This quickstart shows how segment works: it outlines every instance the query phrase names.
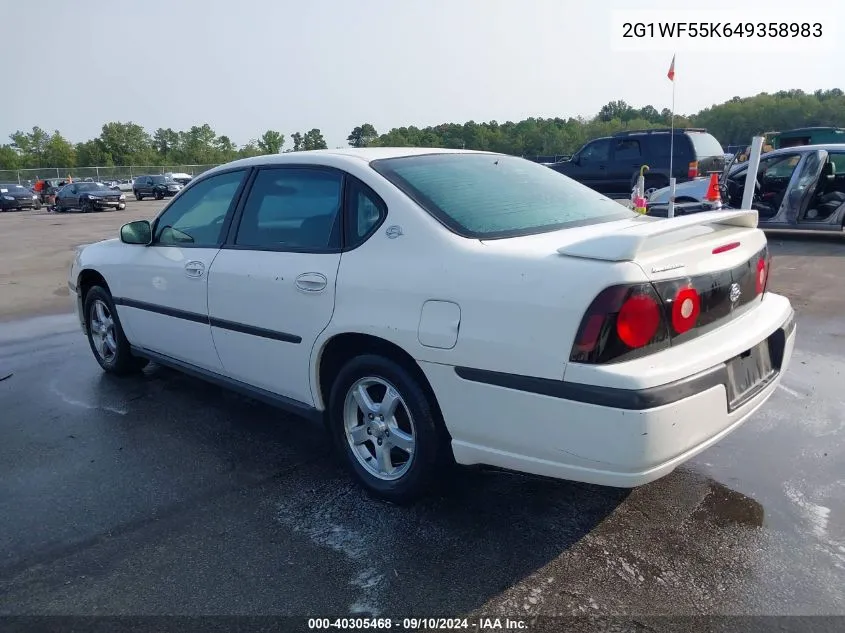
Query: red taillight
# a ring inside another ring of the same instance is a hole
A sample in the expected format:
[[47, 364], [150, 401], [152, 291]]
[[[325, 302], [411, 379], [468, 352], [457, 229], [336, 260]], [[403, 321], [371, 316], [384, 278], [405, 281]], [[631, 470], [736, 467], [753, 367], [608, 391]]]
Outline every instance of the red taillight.
[[718, 254], [730, 251], [740, 246], [742, 244], [739, 242], [734, 242], [725, 244], [715, 248], [712, 250], [712, 254]]
[[641, 284], [612, 286], [599, 293], [593, 301], [584, 315], [576, 335], [570, 354], [570, 361], [597, 364], [622, 361], [652, 351], [669, 347], [668, 319], [664, 314], [661, 300], [651, 283]]
[[760, 294], [764, 292], [767, 284], [768, 270], [766, 256], [762, 255], [757, 261], [756, 270], [756, 293]]
[[698, 162], [694, 161], [689, 163], [688, 168], [688, 178], [693, 179], [698, 176]]
[[684, 288], [679, 291], [674, 300], [672, 306], [672, 323], [673, 327], [678, 334], [682, 334], [688, 331], [694, 327], [700, 313], [700, 297], [697, 291], [693, 288]]
[[652, 297], [645, 295], [638, 295], [630, 298], [622, 305], [617, 318], [616, 327], [618, 336], [628, 347], [635, 348], [643, 347], [650, 342], [657, 332], [660, 322], [660, 308], [657, 303]]

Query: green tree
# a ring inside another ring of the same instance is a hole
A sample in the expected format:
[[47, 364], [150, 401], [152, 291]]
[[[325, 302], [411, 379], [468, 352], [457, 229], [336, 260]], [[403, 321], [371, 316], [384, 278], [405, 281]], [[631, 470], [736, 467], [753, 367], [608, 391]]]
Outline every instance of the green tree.
[[303, 148], [303, 135], [298, 132], [294, 132], [291, 136], [293, 143], [293, 151], [301, 151]]
[[211, 164], [217, 162], [218, 154], [216, 140], [217, 142], [217, 136], [214, 130], [207, 123], [200, 126], [192, 126], [187, 132], [180, 132], [180, 141], [182, 149], [182, 162], [190, 164]]
[[22, 161], [23, 167], [34, 167], [49, 166], [43, 161], [45, 160], [46, 148], [51, 136], [38, 126], [34, 126], [29, 133], [18, 131], [10, 135], [13, 145], [20, 153]]
[[378, 133], [373, 125], [369, 123], [364, 123], [363, 125], [357, 126], [353, 129], [347, 139], [349, 145], [353, 147], [366, 147], [378, 138]]
[[238, 150], [236, 145], [231, 141], [229, 137], [225, 135], [221, 135], [216, 139], [215, 144], [219, 157], [217, 162], [225, 163], [234, 160], [238, 155]]
[[181, 138], [179, 133], [170, 128], [158, 128], [154, 133], [152, 139], [152, 147], [159, 155], [162, 162], [175, 162], [181, 159], [178, 155], [181, 150]]
[[76, 164], [76, 152], [74, 147], [56, 130], [46, 143], [44, 157], [45, 165], [59, 167], [74, 167]]
[[261, 155], [262, 152], [255, 141], [250, 141], [238, 150], [237, 155], [238, 158], [247, 158]]
[[153, 163], [156, 159], [150, 135], [139, 125], [132, 122], [111, 122], [103, 125], [99, 139], [104, 153], [110, 156], [114, 165], [143, 165]]
[[21, 157], [19, 152], [13, 145], [5, 144], [0, 146], [0, 169], [5, 170], [16, 170], [21, 168]]
[[113, 166], [114, 162], [111, 156], [105, 149], [100, 139], [93, 139], [82, 143], [78, 143], [75, 148], [77, 166]]
[[321, 132], [318, 128], [314, 128], [305, 133], [302, 140], [302, 150], [308, 150], [327, 149], [327, 144]]
[[616, 119], [623, 121], [629, 120], [635, 113], [634, 109], [623, 100], [619, 100], [610, 102], [601, 108], [598, 114], [598, 118], [603, 121], [609, 121]]
[[285, 138], [284, 135], [274, 130], [266, 130], [263, 134], [257, 141], [257, 145], [263, 154], [276, 154], [280, 153], [285, 142]]

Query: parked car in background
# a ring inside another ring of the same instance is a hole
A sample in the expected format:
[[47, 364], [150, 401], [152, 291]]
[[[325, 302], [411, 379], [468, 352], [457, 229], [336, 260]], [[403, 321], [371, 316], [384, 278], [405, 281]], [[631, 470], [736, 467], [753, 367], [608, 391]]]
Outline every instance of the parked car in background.
[[[762, 155], [756, 177], [754, 194], [751, 207], [759, 212], [759, 224], [762, 228], [837, 231], [845, 230], [845, 144], [832, 145], [802, 145], [772, 151]], [[711, 210], [713, 205], [705, 200], [708, 184], [707, 178], [676, 185], [676, 215], [685, 215]], [[734, 165], [723, 180], [721, 188], [725, 198], [723, 204], [730, 209], [741, 207], [748, 166], [746, 162]], [[647, 208], [647, 215], [664, 217], [668, 215], [669, 188], [652, 193]]]
[[774, 149], [778, 149], [804, 145], [816, 145], [845, 144], [845, 128], [827, 127], [818, 126], [816, 127], [797, 128], [780, 132], [772, 133], [771, 138], [771, 143]]
[[182, 189], [183, 185], [164, 175], [148, 175], [146, 176], [139, 176], [134, 179], [133, 190], [136, 199], [140, 201], [147, 197], [152, 197], [159, 200], [174, 196]]
[[61, 188], [56, 195], [55, 211], [64, 212], [73, 209], [77, 209], [84, 213], [110, 209], [116, 209], [121, 210], [125, 209], [125, 195], [98, 183], [84, 182], [70, 183]]
[[118, 182], [118, 190], [125, 192], [132, 191], [133, 189], [134, 179], [123, 179]]
[[501, 154], [425, 148], [362, 148], [258, 156], [224, 165], [201, 174], [154, 219], [127, 223], [116, 238], [79, 249], [67, 277], [94, 358], [106, 373], [139, 372], [150, 359], [274, 404], [326, 425], [338, 453], [358, 481], [373, 494], [397, 502], [409, 501], [448, 477], [452, 463], [491, 466], [602, 485], [633, 487], [660, 478], [739, 427], [772, 395], [789, 365], [795, 340], [795, 318], [789, 299], [768, 291], [769, 252], [755, 212], [736, 211], [660, 220], [640, 215], [537, 163]]
[[182, 185], [187, 185], [194, 177], [186, 173], [168, 173], [164, 176], [168, 177]]
[[41, 202], [39, 196], [30, 189], [17, 183], [0, 183], [0, 211], [20, 210], [29, 209], [41, 209]]
[[[673, 153], [673, 170], [676, 183], [686, 182], [699, 176], [722, 171], [725, 166], [725, 152], [715, 137], [702, 128], [675, 129], [674, 137], [670, 129], [634, 130], [621, 132], [613, 136], [596, 139], [587, 143], [568, 160], [553, 164], [549, 167], [599, 192], [612, 197], [628, 197], [636, 183], [642, 166], [646, 164], [649, 168], [645, 175], [645, 189], [647, 193], [668, 185], [670, 177], [670, 149]], [[670, 147], [673, 137], [675, 147]]]

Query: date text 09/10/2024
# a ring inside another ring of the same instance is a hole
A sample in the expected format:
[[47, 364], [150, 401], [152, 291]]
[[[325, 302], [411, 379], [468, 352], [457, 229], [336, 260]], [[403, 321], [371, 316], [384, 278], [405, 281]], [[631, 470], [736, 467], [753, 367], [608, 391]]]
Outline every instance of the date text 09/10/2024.
[[360, 630], [364, 629], [389, 630], [394, 628], [402, 630], [474, 630], [481, 631], [504, 630], [523, 630], [527, 629], [527, 623], [522, 620], [506, 618], [404, 618], [400, 619], [386, 618], [351, 618], [312, 618], [308, 620], [308, 630], [329, 630], [333, 629]]

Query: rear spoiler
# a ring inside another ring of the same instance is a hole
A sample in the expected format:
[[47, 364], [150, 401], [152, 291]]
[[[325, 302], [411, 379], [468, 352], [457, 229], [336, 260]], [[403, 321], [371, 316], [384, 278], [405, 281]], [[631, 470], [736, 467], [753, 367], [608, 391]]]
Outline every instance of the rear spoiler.
[[641, 223], [606, 234], [588, 238], [557, 249], [558, 254], [567, 256], [610, 261], [633, 261], [651, 239], [700, 225], [716, 224], [748, 228], [756, 228], [758, 224], [758, 212], [754, 210], [730, 210], [726, 211], [707, 211], [664, 219], [645, 220]]

